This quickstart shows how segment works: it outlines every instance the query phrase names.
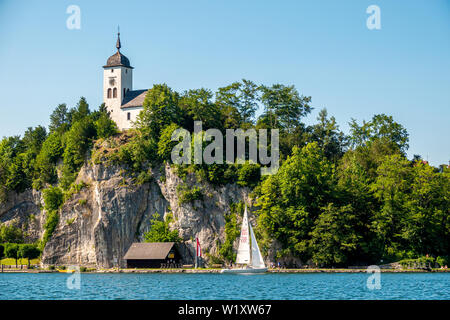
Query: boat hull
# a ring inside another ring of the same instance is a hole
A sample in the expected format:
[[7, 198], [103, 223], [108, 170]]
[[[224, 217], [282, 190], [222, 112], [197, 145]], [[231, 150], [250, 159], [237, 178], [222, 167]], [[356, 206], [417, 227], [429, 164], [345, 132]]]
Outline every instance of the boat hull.
[[222, 268], [221, 273], [228, 274], [254, 274], [263, 273], [267, 272], [267, 268], [242, 268], [238, 269], [238, 268], [236, 269], [223, 269]]

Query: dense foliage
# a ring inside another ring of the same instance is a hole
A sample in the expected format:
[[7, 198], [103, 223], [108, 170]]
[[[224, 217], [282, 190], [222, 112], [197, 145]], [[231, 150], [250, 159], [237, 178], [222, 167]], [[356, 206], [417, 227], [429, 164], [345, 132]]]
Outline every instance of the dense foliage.
[[26, 234], [19, 228], [14, 225], [8, 225], [4, 224], [0, 226], [0, 260], [4, 258], [11, 258], [16, 260], [16, 266], [17, 264], [17, 259], [21, 258], [28, 259], [28, 263], [32, 259], [38, 258], [40, 256], [41, 252], [37, 244], [24, 243], [26, 240]]
[[[322, 266], [386, 262], [405, 259], [413, 259], [428, 255], [444, 261], [450, 250], [450, 217], [449, 213], [450, 183], [450, 171], [446, 164], [436, 169], [416, 155], [411, 161], [405, 156], [410, 142], [407, 130], [390, 116], [383, 114], [376, 115], [360, 124], [353, 118], [350, 123], [350, 131], [347, 136], [339, 128], [334, 117], [329, 117], [325, 109], [320, 111], [315, 124], [306, 125], [304, 121], [311, 111], [311, 97], [301, 95], [294, 86], [275, 84], [271, 86], [258, 85], [248, 80], [242, 80], [213, 91], [203, 88], [177, 92], [164, 84], [158, 84], [149, 90], [133, 130], [119, 134], [104, 106], [92, 113], [85, 99], [81, 98], [76, 107], [69, 109], [62, 103], [52, 113], [48, 132], [44, 127], [28, 128], [22, 138], [18, 136], [3, 138], [0, 143], [0, 202], [5, 201], [10, 191], [21, 192], [29, 188], [45, 189], [44, 194], [47, 213], [43, 243], [50, 237], [59, 220], [58, 209], [64, 200], [78, 188], [74, 182], [81, 167], [90, 156], [95, 163], [112, 162], [124, 166], [126, 174], [132, 175], [136, 184], [146, 183], [152, 179], [151, 168], [159, 169], [164, 180], [163, 164], [171, 163], [171, 153], [176, 142], [171, 141], [172, 133], [179, 128], [187, 129], [193, 138], [194, 122], [202, 120], [202, 130], [199, 134], [205, 147], [205, 130], [213, 128], [225, 134], [227, 129], [279, 129], [281, 166], [276, 174], [262, 177], [259, 164], [206, 164], [172, 165], [186, 184], [179, 186], [178, 193], [181, 205], [192, 206], [196, 200], [201, 200], [208, 196], [197, 182], [209, 182], [215, 187], [233, 183], [250, 189], [256, 204], [252, 211], [257, 215], [257, 231], [263, 250], [267, 250], [275, 240], [282, 246], [276, 256], [295, 256], [306, 262]], [[225, 241], [219, 245], [220, 259], [230, 261], [234, 259], [233, 244], [239, 229], [237, 214], [226, 216]], [[162, 221], [154, 217], [150, 231], [146, 235], [146, 241], [179, 241], [178, 234], [169, 228], [170, 220]], [[196, 181], [186, 180], [188, 173], [195, 177]], [[14, 238], [14, 232], [9, 232], [8, 240]], [[256, 118], [257, 109], [263, 110]]]
[[387, 141], [373, 140], [372, 142], [349, 151], [335, 164], [329, 161], [316, 143], [311, 143], [301, 149], [294, 148], [293, 154], [283, 164], [277, 174], [270, 177], [262, 183], [258, 201], [260, 207], [259, 224], [268, 238], [274, 238], [282, 243], [284, 250], [279, 252], [279, 256], [290, 254], [301, 257], [303, 261], [311, 261], [318, 265], [348, 265], [362, 263], [378, 263], [422, 256], [427, 254], [437, 256], [447, 256], [450, 249], [450, 223], [449, 208], [450, 170], [444, 167], [442, 173], [422, 161], [408, 161], [395, 144], [389, 145]]
[[149, 231], [144, 234], [144, 238], [146, 242], [179, 242], [183, 240], [179, 236], [178, 230], [170, 230], [169, 226], [173, 219], [172, 214], [167, 214], [164, 220], [159, 219], [160, 215], [156, 212], [151, 220], [151, 225]]
[[30, 260], [38, 258], [41, 254], [41, 250], [39, 249], [38, 245], [34, 244], [28, 244], [6, 243], [0, 243], [0, 260], [3, 258], [10, 258], [15, 260], [17, 265], [17, 259], [27, 259], [30, 264]]
[[5, 225], [0, 225], [0, 243], [23, 243], [24, 241], [25, 236], [23, 231], [19, 228], [14, 225], [9, 225], [3, 224]]

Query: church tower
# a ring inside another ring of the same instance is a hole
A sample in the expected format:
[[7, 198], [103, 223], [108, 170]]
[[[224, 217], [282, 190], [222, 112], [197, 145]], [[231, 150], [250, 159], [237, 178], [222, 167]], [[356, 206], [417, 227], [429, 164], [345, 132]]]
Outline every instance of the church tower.
[[132, 90], [132, 75], [133, 67], [131, 67], [129, 59], [120, 52], [121, 46], [120, 37], [120, 33], [119, 31], [116, 45], [117, 51], [115, 54], [108, 58], [107, 63], [103, 68], [104, 69], [103, 76], [103, 101], [107, 109], [110, 113], [112, 120], [114, 120], [120, 129], [126, 129], [131, 127], [130, 118], [130, 113], [123, 110], [122, 106], [128, 93]]

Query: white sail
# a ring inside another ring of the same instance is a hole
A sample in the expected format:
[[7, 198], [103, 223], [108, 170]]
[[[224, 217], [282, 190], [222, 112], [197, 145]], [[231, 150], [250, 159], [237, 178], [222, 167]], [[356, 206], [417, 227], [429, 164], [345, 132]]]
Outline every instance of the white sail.
[[250, 249], [249, 234], [248, 225], [247, 208], [245, 207], [244, 215], [242, 223], [241, 231], [238, 250], [236, 261], [237, 264], [249, 264], [250, 262]]
[[261, 255], [261, 253], [252, 228], [250, 224], [251, 243], [252, 257], [251, 266], [254, 268], [265, 268], [265, 264]]

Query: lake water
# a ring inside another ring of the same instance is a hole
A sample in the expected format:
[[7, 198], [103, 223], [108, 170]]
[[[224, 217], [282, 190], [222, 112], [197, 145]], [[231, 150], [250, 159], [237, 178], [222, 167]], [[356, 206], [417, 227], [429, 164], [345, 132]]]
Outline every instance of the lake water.
[[[369, 290], [366, 285], [369, 274], [361, 273], [275, 274], [251, 275], [191, 274], [80, 274], [80, 289], [68, 289], [67, 280], [72, 275], [60, 273], [40, 274], [24, 274], [0, 273], [0, 299], [188, 299], [202, 300], [207, 299], [274, 299], [278, 300], [293, 299], [297, 300], [320, 299], [381, 299], [385, 300], [396, 299], [408, 300], [413, 299], [429, 299], [450, 300], [450, 273], [381, 273], [381, 289]], [[76, 282], [72, 282], [72, 287], [76, 286]]]

